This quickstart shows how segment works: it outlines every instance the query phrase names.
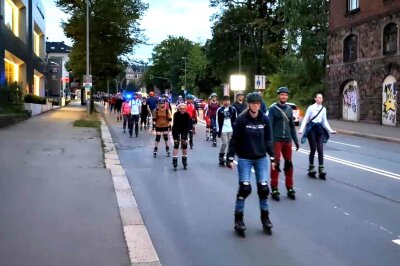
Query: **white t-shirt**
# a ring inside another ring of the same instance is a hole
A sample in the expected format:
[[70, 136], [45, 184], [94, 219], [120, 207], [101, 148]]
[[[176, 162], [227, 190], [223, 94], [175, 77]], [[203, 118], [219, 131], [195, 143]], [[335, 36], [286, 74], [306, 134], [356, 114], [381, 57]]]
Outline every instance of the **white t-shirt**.
[[[233, 114], [229, 114], [229, 107], [225, 108], [226, 107], [220, 107], [219, 109], [222, 109], [225, 117], [223, 123], [221, 133], [229, 133], [233, 132], [232, 122], [231, 121], [231, 117], [229, 117]], [[219, 128], [218, 121], [218, 117], [217, 120], [217, 128]], [[220, 111], [218, 109], [217, 113]]]
[[315, 104], [312, 105], [308, 107], [299, 132], [302, 133], [304, 132], [306, 125], [309, 121], [311, 119], [318, 114], [318, 112], [322, 109], [320, 108], [324, 108], [319, 114], [312, 122], [317, 123], [321, 123], [324, 128], [330, 133], [334, 132], [333, 131], [329, 124], [327, 120], [326, 109], [321, 105], [315, 103]]
[[140, 113], [140, 108], [142, 103], [141, 102], [139, 99], [133, 99], [133, 101], [132, 99], [130, 103], [131, 111], [131, 115], [139, 115]]

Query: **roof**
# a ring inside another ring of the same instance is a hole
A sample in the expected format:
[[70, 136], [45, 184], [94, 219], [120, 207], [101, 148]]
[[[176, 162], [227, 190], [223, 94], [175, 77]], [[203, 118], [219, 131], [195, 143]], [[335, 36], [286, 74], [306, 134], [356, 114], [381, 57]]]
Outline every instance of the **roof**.
[[68, 54], [71, 50], [71, 47], [67, 45], [63, 42], [46, 42], [46, 53], [64, 53]]

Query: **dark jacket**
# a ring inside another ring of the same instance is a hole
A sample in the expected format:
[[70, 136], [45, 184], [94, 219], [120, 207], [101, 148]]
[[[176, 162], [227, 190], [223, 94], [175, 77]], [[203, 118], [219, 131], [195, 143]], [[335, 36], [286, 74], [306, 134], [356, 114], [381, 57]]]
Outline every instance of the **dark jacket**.
[[231, 121], [232, 126], [233, 128], [237, 117], [237, 112], [235, 107], [231, 106], [229, 106], [229, 110], [228, 113], [224, 113], [225, 106], [221, 106], [217, 111], [218, 127], [219, 125], [218, 132], [218, 137], [220, 137], [222, 132], [223, 124], [226, 117], [227, 116], [229, 117]]
[[[274, 142], [279, 141], [283, 141], [288, 142], [293, 140], [297, 144], [299, 143], [298, 140], [294, 123], [293, 118], [293, 112], [292, 108], [288, 105], [275, 104], [270, 107], [268, 115], [271, 127], [272, 133], [272, 137]], [[280, 112], [283, 111], [286, 115], [286, 117]]]
[[268, 152], [270, 157], [274, 157], [271, 138], [271, 130], [268, 117], [260, 111], [257, 118], [252, 118], [247, 110], [237, 118], [235, 123], [232, 137], [229, 146], [228, 158], [233, 157], [236, 153], [239, 158], [254, 160], [264, 158]]
[[173, 135], [183, 134], [187, 135], [189, 133], [189, 129], [191, 120], [190, 116], [187, 112], [183, 113], [183, 114], [178, 111], [176, 113], [175, 111], [173, 118], [173, 122], [172, 131]]
[[237, 101], [235, 102], [234, 102], [232, 106], [236, 108], [237, 112], [237, 115], [240, 115], [243, 111], [247, 109], [248, 107], [247, 103], [243, 101], [244, 102], [240, 103]]

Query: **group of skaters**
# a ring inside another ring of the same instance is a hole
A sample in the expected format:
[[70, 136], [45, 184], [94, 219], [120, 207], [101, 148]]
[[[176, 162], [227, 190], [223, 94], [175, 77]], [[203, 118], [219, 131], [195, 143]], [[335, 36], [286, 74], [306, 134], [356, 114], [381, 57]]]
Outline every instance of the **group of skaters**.
[[[293, 143], [296, 151], [301, 147], [297, 135], [302, 135], [301, 144], [308, 140], [310, 149], [308, 175], [315, 179], [317, 172], [314, 163], [315, 152], [318, 151], [318, 177], [323, 180], [327, 179], [323, 159], [323, 145], [329, 139], [329, 135], [337, 133], [329, 126], [326, 114], [326, 108], [322, 106], [323, 98], [322, 94], [317, 94], [314, 99], [316, 103], [308, 107], [301, 126], [297, 133], [295, 127], [292, 108], [287, 104], [290, 93], [288, 87], [282, 87], [277, 90], [277, 102], [271, 105], [268, 110], [260, 92], [253, 92], [246, 95], [240, 92], [236, 94], [236, 100], [232, 105], [229, 96], [223, 96], [220, 102], [216, 93], [211, 94], [203, 111], [203, 118], [206, 124], [206, 141], [211, 141], [213, 147], [217, 147], [217, 138], [221, 138], [218, 160], [221, 167], [233, 168], [237, 164], [239, 187], [236, 198], [235, 213], [235, 230], [243, 236], [246, 229], [243, 219], [244, 213], [245, 199], [253, 192], [250, 181], [253, 168], [255, 175], [261, 215], [261, 222], [265, 231], [270, 234], [273, 226], [269, 217], [268, 197], [270, 193], [273, 200], [280, 201], [279, 176], [283, 169], [285, 177], [285, 183], [288, 199], [296, 200], [293, 179], [293, 163], [292, 159]], [[169, 134], [171, 130], [173, 139], [173, 156], [172, 163], [175, 171], [178, 166], [178, 160], [179, 148], [182, 153], [182, 165], [186, 170], [188, 161], [188, 148], [193, 149], [193, 137], [199, 114], [193, 95], [179, 96], [176, 106], [176, 112], [172, 115], [172, 108], [165, 96], [157, 100], [151, 91], [148, 99], [137, 95], [133, 99], [129, 99], [122, 103], [123, 127], [124, 133], [127, 120], [129, 124], [129, 133], [132, 138], [132, 128], [135, 124], [135, 134], [138, 135], [138, 121], [141, 116], [140, 128], [144, 120], [144, 127], [149, 126], [147, 116], [151, 116], [156, 134], [153, 155], [157, 156], [159, 145], [163, 137], [167, 156], [170, 157]], [[270, 187], [268, 183], [268, 173], [270, 177]], [[237, 163], [233, 160], [237, 155]], [[143, 110], [146, 115], [141, 117]], [[281, 166], [281, 156], [284, 160]]]

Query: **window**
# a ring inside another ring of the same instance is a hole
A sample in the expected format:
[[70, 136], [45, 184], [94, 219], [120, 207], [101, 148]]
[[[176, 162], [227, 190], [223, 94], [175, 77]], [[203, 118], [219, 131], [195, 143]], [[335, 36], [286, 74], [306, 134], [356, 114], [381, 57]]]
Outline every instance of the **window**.
[[359, 0], [347, 0], [347, 11], [349, 12], [354, 11], [358, 9], [359, 9]]
[[352, 34], [345, 38], [344, 43], [343, 62], [352, 62], [357, 60], [357, 54], [358, 38], [356, 35]]
[[40, 96], [40, 84], [41, 78], [39, 76], [35, 75], [34, 76], [34, 95]]
[[18, 24], [19, 26], [19, 11], [17, 7], [12, 0], [5, 0], [4, 15], [4, 19], [5, 25], [13, 31], [16, 36], [18, 36], [19, 29]]
[[19, 69], [18, 65], [13, 62], [13, 61], [6, 59], [4, 59], [5, 63], [5, 74], [6, 80], [8, 84], [12, 84], [13, 82], [18, 81], [19, 77], [18, 73]]
[[34, 53], [38, 56], [40, 57], [40, 40], [41, 38], [39, 34], [35, 31], [34, 32]]
[[383, 36], [383, 54], [386, 55], [395, 54], [397, 51], [397, 24], [393, 23], [389, 23], [384, 29]]

